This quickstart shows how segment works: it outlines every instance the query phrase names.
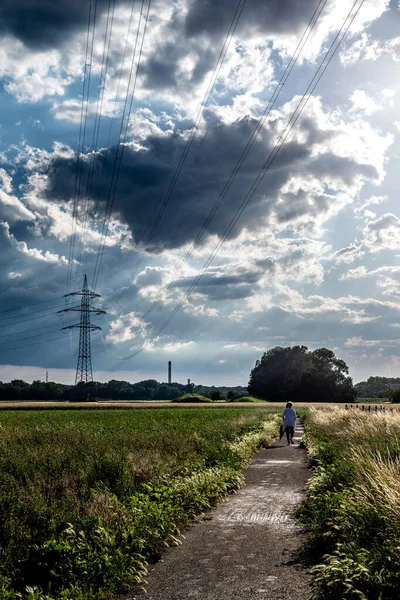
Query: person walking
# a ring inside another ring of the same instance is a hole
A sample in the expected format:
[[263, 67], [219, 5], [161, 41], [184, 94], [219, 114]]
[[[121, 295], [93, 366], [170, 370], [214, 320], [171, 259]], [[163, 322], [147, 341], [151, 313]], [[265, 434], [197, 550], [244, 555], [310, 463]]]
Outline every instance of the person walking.
[[296, 425], [296, 413], [291, 402], [288, 402], [282, 414], [283, 421], [283, 425], [286, 433], [288, 445], [294, 444], [293, 438]]

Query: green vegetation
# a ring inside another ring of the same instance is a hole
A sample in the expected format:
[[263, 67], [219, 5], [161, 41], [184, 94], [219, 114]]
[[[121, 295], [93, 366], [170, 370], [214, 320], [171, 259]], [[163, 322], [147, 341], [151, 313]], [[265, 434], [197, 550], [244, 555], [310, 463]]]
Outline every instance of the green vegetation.
[[351, 410], [312, 410], [305, 416], [306, 424], [305, 441], [316, 469], [309, 482], [307, 500], [300, 512], [301, 517], [308, 527], [314, 549], [321, 563], [312, 569], [312, 600], [319, 600], [394, 600], [400, 597], [400, 417], [398, 411], [373, 413]]
[[354, 404], [381, 404], [386, 402], [386, 403], [390, 401], [389, 398], [381, 397], [383, 398], [372, 397], [370, 398], [357, 398], [354, 400]]
[[392, 391], [391, 398], [393, 403], [396, 404], [400, 403], [400, 388], [399, 388]]
[[209, 403], [213, 401], [209, 398], [201, 395], [193, 394], [185, 394], [183, 395], [173, 399], [172, 402], [185, 403]]
[[15, 379], [9, 383], [0, 382], [0, 400], [68, 401], [77, 399], [86, 400], [86, 394], [93, 399], [107, 400], [111, 399], [118, 400], [171, 400], [186, 393], [193, 393], [211, 398], [215, 394], [225, 397], [230, 393], [235, 396], [242, 395], [247, 392], [246, 388], [239, 386], [233, 388], [196, 385], [192, 383], [184, 384], [174, 382], [170, 384], [160, 383], [153, 379], [133, 383], [124, 381], [112, 380], [106, 383], [92, 382], [87, 385], [78, 384], [77, 386], [65, 385], [53, 382], [46, 383], [39, 380], [29, 384], [22, 380]]
[[7, 600], [17, 596], [31, 599], [98, 600], [128, 587], [145, 576], [147, 564], [157, 558], [165, 547], [176, 542], [181, 529], [196, 516], [242, 484], [242, 468], [260, 444], [267, 444], [277, 435], [280, 419], [274, 410], [255, 408], [228, 408], [217, 410], [193, 408], [122, 410], [7, 411], [0, 414], [0, 598]]
[[400, 387], [400, 378], [384, 377], [377, 376], [375, 377], [370, 376], [367, 381], [363, 381], [356, 384], [355, 387], [357, 395], [360, 399], [369, 398], [386, 398], [390, 397], [392, 392]]
[[257, 397], [250, 395], [244, 395], [246, 396], [241, 396], [234, 398], [230, 399], [229, 402], [248, 402], [253, 403], [266, 402], [265, 398]]
[[320, 348], [314, 351], [308, 351], [307, 346], [294, 346], [284, 348], [276, 347], [263, 354], [260, 360], [257, 360], [254, 368], [251, 372], [248, 388], [249, 395], [260, 396], [273, 402], [284, 402], [288, 401], [303, 402], [352, 402], [355, 397], [355, 391], [346, 363], [335, 356], [334, 352], [325, 348]]

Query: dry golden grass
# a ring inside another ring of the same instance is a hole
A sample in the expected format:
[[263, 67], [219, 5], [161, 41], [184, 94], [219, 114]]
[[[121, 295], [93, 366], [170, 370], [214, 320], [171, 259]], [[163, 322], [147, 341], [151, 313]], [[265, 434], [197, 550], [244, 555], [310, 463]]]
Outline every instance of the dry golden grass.
[[310, 421], [315, 428], [328, 430], [331, 440], [336, 441], [339, 446], [346, 448], [345, 453], [346, 458], [353, 464], [356, 476], [354, 483], [353, 496], [355, 503], [379, 512], [381, 517], [391, 519], [393, 524], [397, 523], [400, 530], [400, 415], [399, 411], [370, 413], [365, 411], [344, 410], [343, 408], [332, 407], [324, 410], [310, 409]]
[[306, 437], [311, 456], [316, 460], [317, 467], [309, 482], [305, 517], [310, 534], [320, 553], [321, 562], [312, 569], [312, 592], [310, 600], [348, 600], [356, 598], [364, 599], [389, 600], [400, 598], [400, 417], [399, 411], [377, 411], [347, 410], [332, 407], [324, 410], [311, 409], [307, 416]]

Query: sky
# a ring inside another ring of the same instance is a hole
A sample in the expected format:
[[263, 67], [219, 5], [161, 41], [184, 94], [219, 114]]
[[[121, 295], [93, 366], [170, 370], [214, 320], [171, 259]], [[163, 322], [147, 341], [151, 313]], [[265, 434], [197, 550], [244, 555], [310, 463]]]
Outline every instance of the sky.
[[268, 348], [300, 344], [312, 349], [326, 346], [347, 362], [355, 383], [372, 375], [400, 377], [400, 220], [398, 199], [400, 116], [397, 108], [400, 94], [400, 8], [394, 0], [268, 0], [57, 0], [2, 0], [0, 14], [0, 379], [45, 379], [74, 383], [79, 329], [61, 329], [79, 323], [80, 312], [69, 309], [79, 306], [80, 295], [63, 297], [82, 289], [85, 273], [90, 289], [101, 295], [92, 302], [108, 314], [91, 313], [92, 324], [102, 328], [91, 335], [94, 380], [167, 380], [167, 361], [172, 360], [173, 380], [213, 385], [247, 385], [251, 368]]

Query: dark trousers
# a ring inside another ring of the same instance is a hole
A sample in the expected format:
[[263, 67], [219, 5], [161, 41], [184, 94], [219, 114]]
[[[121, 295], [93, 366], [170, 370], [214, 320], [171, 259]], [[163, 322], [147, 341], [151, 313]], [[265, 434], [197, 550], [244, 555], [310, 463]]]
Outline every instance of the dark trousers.
[[285, 430], [287, 438], [288, 444], [293, 437], [294, 435], [294, 427], [292, 426], [286, 426]]

